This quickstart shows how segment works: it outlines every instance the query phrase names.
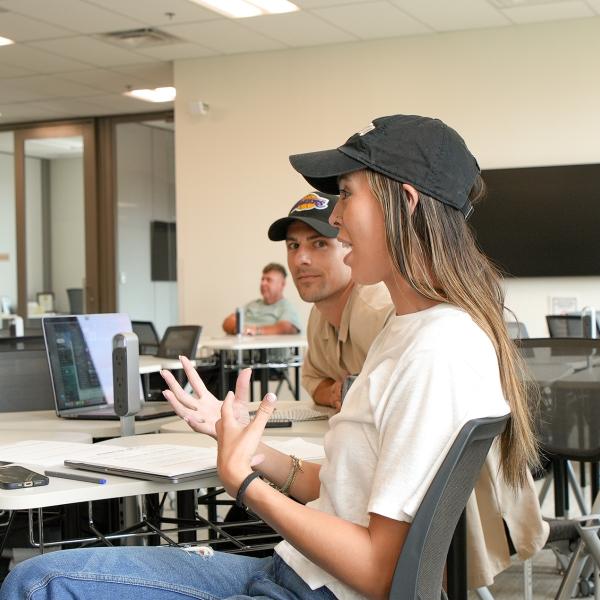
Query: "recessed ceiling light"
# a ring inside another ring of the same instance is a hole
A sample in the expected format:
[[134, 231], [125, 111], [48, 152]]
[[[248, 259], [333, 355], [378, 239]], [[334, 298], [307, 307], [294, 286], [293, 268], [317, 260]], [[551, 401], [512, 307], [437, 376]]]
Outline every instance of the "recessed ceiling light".
[[176, 89], [173, 87], [158, 87], [160, 88], [148, 89], [133, 89], [123, 93], [123, 94], [145, 101], [158, 103], [163, 102], [169, 102], [174, 100], [176, 96]]
[[0, 36], [0, 46], [10, 45], [15, 43], [13, 40]]
[[236, 18], [244, 18], [270, 14], [284, 13], [298, 11], [300, 8], [288, 0], [190, 0], [195, 3], [199, 4], [226, 16]]

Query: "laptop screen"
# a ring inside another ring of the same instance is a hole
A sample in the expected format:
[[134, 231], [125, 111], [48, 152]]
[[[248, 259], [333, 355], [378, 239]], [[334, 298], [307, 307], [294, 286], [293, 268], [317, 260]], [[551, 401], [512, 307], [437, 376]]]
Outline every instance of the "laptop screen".
[[129, 317], [124, 314], [94, 314], [90, 315], [47, 317], [43, 319], [44, 335], [58, 412], [66, 410], [113, 404], [112, 341], [115, 334], [132, 331]]

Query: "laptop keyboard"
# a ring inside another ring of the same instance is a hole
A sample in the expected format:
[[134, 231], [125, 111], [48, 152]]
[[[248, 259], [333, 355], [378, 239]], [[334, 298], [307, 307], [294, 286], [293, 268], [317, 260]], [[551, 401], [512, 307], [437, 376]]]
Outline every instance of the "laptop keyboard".
[[[269, 421], [285, 421], [300, 422], [305, 421], [326, 420], [329, 415], [314, 409], [302, 407], [290, 407], [292, 408], [280, 409], [276, 409], [272, 416], [270, 417]], [[254, 417], [255, 411], [250, 411], [250, 415]]]

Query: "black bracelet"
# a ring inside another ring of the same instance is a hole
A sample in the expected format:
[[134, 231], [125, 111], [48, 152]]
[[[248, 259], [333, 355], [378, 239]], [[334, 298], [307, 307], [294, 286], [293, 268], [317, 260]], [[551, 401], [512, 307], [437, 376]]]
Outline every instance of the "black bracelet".
[[243, 498], [248, 487], [252, 481], [256, 478], [260, 476], [260, 472], [256, 471], [249, 474], [243, 481], [240, 486], [236, 496], [236, 504], [239, 508], [244, 506], [243, 502]]

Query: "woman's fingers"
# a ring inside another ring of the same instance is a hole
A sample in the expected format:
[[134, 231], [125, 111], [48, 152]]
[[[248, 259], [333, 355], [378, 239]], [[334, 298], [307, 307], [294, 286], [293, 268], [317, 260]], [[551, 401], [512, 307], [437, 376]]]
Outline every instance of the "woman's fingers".
[[277, 399], [275, 394], [268, 392], [262, 400], [253, 420], [248, 426], [248, 429], [262, 433], [265, 427], [267, 422], [275, 410], [275, 404]]
[[187, 357], [183, 356], [179, 356], [179, 359], [181, 362], [189, 382], [192, 388], [198, 397], [201, 398], [203, 394], [207, 392], [207, 388], [193, 365]]
[[236, 400], [243, 402], [248, 402], [250, 381], [252, 370], [251, 368], [247, 368], [240, 371], [236, 381], [235, 394]]
[[186, 407], [194, 411], [197, 408], [196, 399], [185, 392], [170, 371], [166, 370], [161, 370], [160, 373], [170, 390], [178, 401]]

